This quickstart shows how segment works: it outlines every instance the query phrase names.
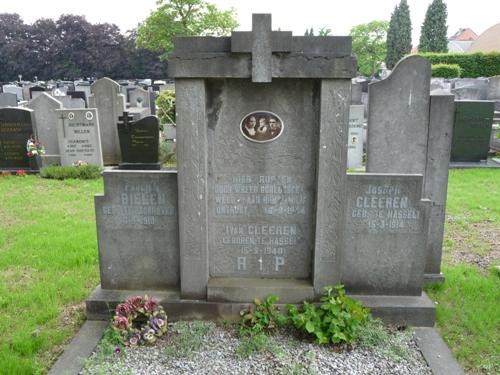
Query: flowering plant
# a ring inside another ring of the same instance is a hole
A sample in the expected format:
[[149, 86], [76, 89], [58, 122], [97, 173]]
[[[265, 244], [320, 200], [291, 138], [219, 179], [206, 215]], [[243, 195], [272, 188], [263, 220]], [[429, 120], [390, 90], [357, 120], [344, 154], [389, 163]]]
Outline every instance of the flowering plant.
[[125, 341], [125, 344], [133, 346], [140, 344], [153, 344], [157, 339], [165, 334], [167, 330], [167, 316], [164, 310], [158, 303], [156, 299], [147, 297], [135, 296], [129, 298], [124, 302], [118, 305], [115, 310], [115, 315], [113, 321], [113, 325], [114, 329], [118, 330]]
[[45, 150], [42, 144], [36, 140], [32, 135], [28, 140], [26, 145], [27, 153], [28, 157], [31, 157], [45, 154]]
[[84, 161], [80, 160], [74, 162], [73, 161], [72, 166], [77, 167], [88, 165], [88, 163]]
[[18, 176], [23, 177], [27, 175], [26, 171], [22, 169], [20, 169], [16, 171], [16, 176]]

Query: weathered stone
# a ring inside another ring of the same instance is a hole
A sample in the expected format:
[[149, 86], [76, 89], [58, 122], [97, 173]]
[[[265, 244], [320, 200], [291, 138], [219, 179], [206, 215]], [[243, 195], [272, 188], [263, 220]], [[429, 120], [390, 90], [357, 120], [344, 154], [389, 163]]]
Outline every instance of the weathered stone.
[[86, 108], [87, 104], [87, 97], [85, 92], [83, 91], [72, 91], [68, 90], [67, 93], [67, 95], [71, 97], [73, 99], [79, 99], [84, 101], [85, 105]]
[[42, 155], [42, 166], [52, 163], [60, 164], [59, 141], [58, 143], [57, 128], [59, 125], [59, 117], [56, 111], [58, 109], [62, 109], [62, 103], [47, 93], [43, 93], [28, 103], [27, 107], [34, 110], [34, 123], [35, 133], [38, 140], [45, 148], [45, 155]]
[[102, 78], [92, 84], [91, 89], [92, 93], [89, 99], [89, 106], [98, 110], [100, 122], [100, 135], [101, 139], [104, 164], [108, 165], [113, 164], [118, 164], [121, 159], [117, 129], [116, 125], [118, 118], [125, 110], [125, 98], [120, 92], [120, 87], [118, 83], [108, 78]]
[[451, 151], [451, 161], [462, 162], [477, 162], [487, 159], [494, 112], [494, 101], [455, 101], [456, 108]]
[[55, 99], [56, 99], [62, 103], [63, 107], [63, 108], [67, 109], [82, 108], [86, 108], [85, 102], [83, 99], [79, 98], [73, 98], [70, 96], [56, 96]]
[[3, 93], [11, 93], [16, 94], [18, 102], [24, 100], [23, 95], [23, 88], [16, 85], [3, 85], [2, 87]]
[[0, 93], [0, 107], [17, 107], [17, 95], [14, 93]]
[[48, 90], [44, 87], [35, 85], [29, 88], [29, 100], [34, 99], [39, 95]]
[[0, 169], [26, 169], [30, 168], [30, 162], [28, 157], [26, 148], [28, 139], [33, 135], [33, 112], [31, 109], [17, 108], [0, 108]]
[[137, 107], [150, 108], [150, 96], [149, 92], [139, 87], [135, 88], [129, 92], [129, 103], [130, 103], [132, 107]]
[[[444, 92], [440, 95], [431, 95], [430, 104], [429, 129], [427, 156], [427, 160], [424, 179], [423, 197], [429, 199], [432, 203], [429, 221], [429, 232], [427, 242], [427, 249], [425, 273], [428, 275], [440, 275], [440, 268], [442, 256], [442, 250], [444, 231], [445, 215], [448, 181], [448, 172], [450, 157], [453, 128], [453, 124], [455, 112], [454, 97], [449, 92]], [[436, 276], [432, 277], [436, 280]]]
[[59, 121], [57, 129], [60, 157], [61, 155], [61, 165], [69, 165], [81, 161], [91, 164], [101, 166], [103, 165], [99, 128], [99, 123], [98, 114], [96, 109], [56, 109]]
[[490, 77], [488, 83], [487, 95], [486, 99], [491, 100], [500, 100], [500, 75], [496, 75], [498, 76]]
[[348, 147], [347, 168], [361, 168], [363, 165], [363, 155], [364, 131], [363, 127], [364, 119], [364, 105], [351, 105], [350, 107], [349, 120]]
[[414, 295], [421, 295], [424, 276], [427, 234], [428, 230], [430, 201], [421, 199], [422, 193], [422, 176], [414, 175], [364, 174], [348, 175], [348, 190], [345, 233], [345, 238], [342, 255], [342, 281], [347, 291], [357, 294]]
[[101, 281], [102, 289], [151, 289], [155, 290], [179, 286], [179, 253], [177, 207], [177, 180], [175, 172], [165, 171], [132, 171], [108, 170], [103, 173], [105, 191], [104, 195], [96, 195], [95, 199]]
[[431, 65], [424, 57], [413, 55], [402, 60], [397, 64], [389, 77], [369, 86], [369, 94], [370, 100], [368, 118], [367, 151], [367, 172], [385, 173], [425, 173], [429, 119], [430, 86]]

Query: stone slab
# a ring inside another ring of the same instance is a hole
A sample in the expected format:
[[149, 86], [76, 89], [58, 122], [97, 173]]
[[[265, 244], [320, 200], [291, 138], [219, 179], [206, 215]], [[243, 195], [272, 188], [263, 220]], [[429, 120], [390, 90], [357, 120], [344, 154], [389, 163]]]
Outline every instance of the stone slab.
[[348, 190], [344, 244], [342, 255], [342, 282], [349, 293], [383, 295], [420, 295], [422, 289], [426, 256], [426, 248], [428, 232], [430, 202], [422, 200], [422, 175], [358, 174], [347, 174]]
[[30, 161], [27, 155], [26, 145], [28, 140], [34, 133], [33, 124], [34, 120], [33, 115], [33, 110], [23, 108], [8, 107], [4, 108], [0, 108], [0, 169], [30, 169]]
[[367, 172], [376, 173], [412, 173], [425, 174], [429, 118], [431, 66], [427, 59], [416, 55], [412, 55], [401, 60], [395, 67], [389, 77], [383, 80], [369, 85], [369, 94], [367, 148]]
[[177, 206], [177, 176], [175, 172], [167, 171], [140, 171], [106, 170], [103, 174], [105, 195], [95, 195], [96, 218], [101, 282], [104, 289], [151, 289], [158, 290], [179, 285], [179, 252]]
[[288, 279], [271, 279], [227, 278], [211, 278], [208, 283], [207, 290], [207, 300], [215, 302], [253, 302], [256, 297], [263, 301], [268, 296], [272, 294], [278, 296], [280, 303], [300, 303], [304, 301], [310, 301], [314, 299], [315, 295], [311, 281]]
[[14, 93], [0, 93], [0, 107], [17, 107], [18, 104], [17, 99], [17, 95]]
[[57, 134], [61, 159], [61, 165], [71, 165], [76, 162], [83, 161], [89, 164], [103, 166], [103, 160], [99, 127], [100, 125], [97, 111], [94, 107], [87, 109], [56, 109], [59, 123], [57, 129]]
[[[87, 319], [106, 320], [110, 319], [117, 305], [129, 296], [142, 295], [152, 296], [159, 300], [168, 315], [169, 321], [186, 320], [225, 320], [237, 322], [241, 319], [240, 311], [249, 307], [250, 303], [232, 303], [197, 300], [187, 300], [179, 299], [179, 292], [173, 289], [166, 291], [154, 291], [132, 290], [127, 291], [117, 290], [103, 290], [99, 285], [91, 294], [86, 301]], [[425, 293], [419, 296], [377, 296], [355, 295], [349, 295], [360, 301], [371, 310], [373, 315], [388, 323], [402, 326], [406, 325], [426, 327], [432, 327], [435, 323], [435, 306]], [[285, 310], [286, 304], [277, 304], [278, 308]]]
[[109, 323], [108, 321], [91, 320], [87, 320], [83, 325], [59, 358], [49, 371], [47, 375], [56, 375], [79, 374], [83, 367], [84, 360], [88, 358], [92, 353], [100, 340], [105, 330]]
[[464, 371], [457, 361], [454, 357], [451, 351], [439, 334], [436, 328], [432, 327], [414, 327], [414, 334], [415, 340], [432, 372], [435, 375], [463, 375]]

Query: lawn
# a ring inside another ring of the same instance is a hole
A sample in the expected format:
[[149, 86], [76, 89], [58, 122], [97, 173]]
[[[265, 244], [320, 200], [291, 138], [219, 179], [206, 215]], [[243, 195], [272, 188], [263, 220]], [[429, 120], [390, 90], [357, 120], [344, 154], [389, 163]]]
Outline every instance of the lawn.
[[[103, 191], [102, 180], [85, 181], [75, 180], [55, 181], [27, 175], [27, 177], [0, 177], [0, 373], [13, 374], [45, 374], [66, 343], [84, 321], [84, 309], [82, 302], [99, 282], [93, 194]], [[500, 170], [454, 170], [450, 172], [443, 269], [446, 279], [445, 285], [428, 287], [431, 298], [437, 302], [438, 327], [460, 362], [470, 374], [500, 373], [500, 313], [500, 274], [493, 268], [500, 260]]]

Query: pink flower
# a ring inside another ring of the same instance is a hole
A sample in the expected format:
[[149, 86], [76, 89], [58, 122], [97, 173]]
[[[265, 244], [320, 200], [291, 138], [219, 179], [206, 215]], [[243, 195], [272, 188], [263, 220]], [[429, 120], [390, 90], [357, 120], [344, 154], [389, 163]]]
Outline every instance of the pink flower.
[[115, 314], [118, 316], [122, 316], [127, 317], [131, 314], [130, 313], [134, 311], [134, 310], [133, 306], [128, 303], [122, 303], [118, 305], [115, 310]]
[[158, 304], [158, 302], [153, 298], [151, 298], [147, 300], [144, 305], [144, 309], [146, 312], [150, 312], [154, 311]]
[[143, 307], [144, 305], [144, 301], [143, 297], [139, 296], [135, 296], [133, 297], [129, 297], [126, 301], [126, 303], [130, 305], [136, 310]]
[[140, 339], [140, 336], [138, 335], [134, 335], [129, 338], [129, 344], [132, 346], [134, 346], [138, 344]]
[[121, 330], [125, 330], [128, 329], [129, 323], [128, 319], [126, 317], [122, 316], [115, 316], [114, 323], [113, 323], [116, 328]]

